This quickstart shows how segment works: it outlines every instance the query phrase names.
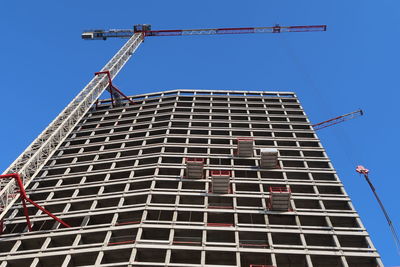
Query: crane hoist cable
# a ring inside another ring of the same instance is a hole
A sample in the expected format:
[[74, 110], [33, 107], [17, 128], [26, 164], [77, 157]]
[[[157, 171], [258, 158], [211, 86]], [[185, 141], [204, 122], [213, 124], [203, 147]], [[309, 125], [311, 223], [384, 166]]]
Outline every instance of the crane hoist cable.
[[362, 165], [358, 165], [355, 171], [363, 175], [370, 187], [374, 195], [377, 200], [384, 215], [388, 223], [391, 232], [395, 242], [398, 254], [400, 255], [400, 240], [398, 236], [397, 232], [390, 217], [378, 195], [374, 186], [369, 178], [369, 170], [364, 167]]

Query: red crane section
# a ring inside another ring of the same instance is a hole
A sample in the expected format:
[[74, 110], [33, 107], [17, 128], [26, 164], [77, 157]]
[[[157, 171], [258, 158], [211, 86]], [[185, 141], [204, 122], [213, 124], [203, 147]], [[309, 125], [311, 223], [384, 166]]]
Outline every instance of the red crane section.
[[[27, 204], [26, 202], [28, 202], [38, 209], [40, 210], [53, 219], [66, 227], [72, 227], [49, 211], [32, 200], [27, 196], [23, 182], [19, 174], [17, 173], [13, 173], [11, 174], [0, 175], [0, 179], [14, 179], [19, 189], [18, 193], [15, 193], [15, 195], [20, 197], [22, 203], [24, 215], [25, 215], [28, 228], [29, 232], [33, 230], [28, 211]], [[0, 220], [0, 234], [3, 234], [4, 224], [3, 220]], [[5, 207], [0, 207], [1, 209]]]
[[340, 116], [315, 124], [312, 125], [314, 129], [314, 130], [318, 130], [334, 125], [363, 115], [364, 113], [361, 109], [347, 114], [345, 114]]

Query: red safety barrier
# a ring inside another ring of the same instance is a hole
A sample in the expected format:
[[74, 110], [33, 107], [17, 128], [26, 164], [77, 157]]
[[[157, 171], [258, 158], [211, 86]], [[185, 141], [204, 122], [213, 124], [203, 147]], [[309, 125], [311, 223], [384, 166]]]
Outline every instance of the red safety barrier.
[[196, 158], [188, 157], [187, 159], [186, 157], [186, 162], [195, 162], [204, 163], [204, 158]]
[[0, 175], [0, 179], [8, 179], [13, 178], [18, 186], [20, 191], [19, 192], [22, 203], [24, 214], [25, 215], [28, 228], [29, 231], [32, 231], [32, 227], [28, 211], [26, 204], [26, 201], [30, 203], [37, 208], [42, 211], [47, 215], [66, 227], [71, 227], [71, 226], [41, 206], [34, 202], [34, 201], [27, 197], [25, 189], [21, 178], [19, 174], [17, 173], [14, 173], [10, 174]]
[[270, 187], [270, 190], [268, 190], [272, 193], [289, 193], [291, 192], [290, 188], [284, 187]]
[[220, 223], [207, 223], [207, 226], [211, 226], [224, 227], [232, 227], [233, 225], [234, 224]]
[[270, 246], [267, 244], [253, 244], [239, 243], [240, 246], [245, 247], [258, 247], [267, 248]]
[[211, 176], [224, 176], [229, 175], [229, 176], [231, 175], [231, 171], [227, 170], [212, 170], [211, 172]]
[[243, 141], [241, 140], [246, 141], [253, 141], [254, 139], [250, 137], [240, 137], [236, 139], [238, 140], [236, 141]]
[[210, 206], [209, 204], [208, 208], [211, 209], [233, 209], [233, 206]]

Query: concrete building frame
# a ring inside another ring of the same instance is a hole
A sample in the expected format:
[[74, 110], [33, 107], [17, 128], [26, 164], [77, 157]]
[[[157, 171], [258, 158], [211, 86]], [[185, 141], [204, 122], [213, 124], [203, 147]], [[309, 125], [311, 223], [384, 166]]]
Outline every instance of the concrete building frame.
[[[0, 237], [0, 267], [27, 266], [243, 266], [316, 267], [320, 266], [361, 267], [383, 266], [380, 257], [299, 102], [294, 92], [210, 90], [190, 90], [182, 89], [131, 96], [135, 104], [127, 103], [114, 109], [108, 100], [101, 101], [88, 112], [34, 179], [26, 190], [29, 197], [72, 226], [65, 228], [41, 212], [29, 206], [33, 231], [28, 233], [21, 204], [16, 202], [5, 217], [3, 233]], [[269, 210], [270, 187], [285, 187], [291, 190], [290, 207], [288, 211]], [[231, 173], [229, 194], [211, 193], [211, 170], [227, 170]], [[185, 176], [185, 157], [204, 158], [204, 177], [198, 180]], [[264, 169], [259, 166], [260, 148], [277, 148], [279, 152], [277, 169]], [[236, 156], [237, 139], [242, 137], [254, 139], [254, 154], [251, 158]]]

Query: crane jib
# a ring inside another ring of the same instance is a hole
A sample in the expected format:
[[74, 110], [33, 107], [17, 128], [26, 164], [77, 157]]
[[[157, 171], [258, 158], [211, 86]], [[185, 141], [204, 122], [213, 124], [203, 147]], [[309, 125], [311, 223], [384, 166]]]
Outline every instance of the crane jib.
[[326, 25], [291, 26], [283, 26], [277, 25], [270, 27], [247, 27], [225, 28], [196, 29], [163, 30], [151, 30], [151, 25], [135, 25], [133, 30], [131, 29], [114, 29], [106, 31], [104, 30], [89, 30], [82, 33], [82, 38], [88, 40], [104, 40], [115, 37], [124, 38], [129, 38], [135, 33], [140, 33], [144, 36], [167, 36], [202, 35], [232, 34], [268, 33], [298, 32], [307, 32], [326, 31]]
[[272, 27], [259, 27], [237, 28], [230, 28], [208, 29], [203, 29], [181, 30], [169, 30], [149, 31], [145, 31], [145, 36], [170, 36], [193, 35], [200, 35], [223, 34], [236, 34], [259, 33], [270, 33], [293, 32], [297, 32], [320, 31], [326, 31], [326, 25], [321, 25], [299, 26], [286, 26], [288, 27], [282, 26], [277, 25]]

